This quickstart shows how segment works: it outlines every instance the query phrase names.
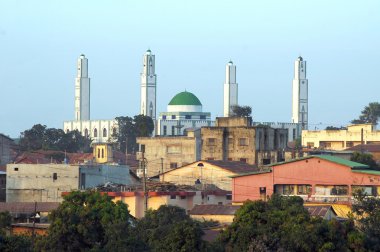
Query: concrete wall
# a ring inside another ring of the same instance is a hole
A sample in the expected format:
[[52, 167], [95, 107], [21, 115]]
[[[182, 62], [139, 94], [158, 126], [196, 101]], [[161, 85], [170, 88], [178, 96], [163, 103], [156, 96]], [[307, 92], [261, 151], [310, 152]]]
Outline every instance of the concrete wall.
[[360, 124], [356, 125], [351, 125], [347, 127], [347, 130], [302, 130], [302, 146], [313, 148], [319, 148], [331, 150], [343, 150], [347, 148], [361, 144], [361, 129], [363, 129], [363, 140], [364, 144], [371, 143], [380, 143], [380, 131], [375, 130], [374, 126], [370, 124]]
[[200, 156], [199, 154], [200, 150], [200, 142], [199, 137], [189, 137], [184, 136], [180, 137], [143, 137], [137, 138], [137, 142], [140, 146], [140, 152], [137, 153], [137, 159], [140, 159], [142, 154], [141, 149], [143, 145], [145, 149], [144, 156], [147, 160], [147, 164], [146, 171], [148, 176], [154, 176], [162, 172], [165, 172], [176, 167], [173, 166], [179, 167], [199, 160]]
[[169, 182], [179, 185], [188, 185], [195, 186], [195, 181], [199, 180], [203, 185], [203, 189], [207, 189], [207, 185], [214, 185], [224, 190], [231, 191], [231, 183], [232, 179], [228, 176], [237, 175], [232, 172], [210, 164], [206, 162], [202, 162], [204, 166], [202, 167], [198, 166], [199, 162], [195, 162], [195, 163], [187, 165], [178, 169], [176, 169], [160, 175], [160, 181]]
[[6, 197], [7, 202], [59, 202], [63, 201], [62, 192], [69, 192], [73, 190], [92, 188], [98, 185], [110, 182], [125, 184], [133, 184], [134, 181], [129, 174], [129, 170], [127, 166], [97, 165], [82, 165], [52, 164], [7, 164], [7, 174]]
[[[345, 166], [314, 157], [316, 158], [313, 158], [291, 162], [272, 167], [273, 172], [239, 177], [233, 178], [232, 184], [233, 188], [233, 202], [241, 202], [248, 199], [253, 200], [261, 199], [260, 188], [266, 188], [266, 196], [272, 195], [274, 191], [274, 185], [311, 185], [312, 187], [311, 195], [306, 195], [304, 199], [315, 200], [319, 197], [316, 191], [316, 186], [323, 186], [344, 185], [348, 186], [348, 195], [351, 195], [351, 186], [355, 185], [366, 186], [380, 186], [380, 175], [376, 175], [354, 172], [352, 172], [350, 167]], [[329, 200], [325, 197], [322, 197], [321, 200]]]

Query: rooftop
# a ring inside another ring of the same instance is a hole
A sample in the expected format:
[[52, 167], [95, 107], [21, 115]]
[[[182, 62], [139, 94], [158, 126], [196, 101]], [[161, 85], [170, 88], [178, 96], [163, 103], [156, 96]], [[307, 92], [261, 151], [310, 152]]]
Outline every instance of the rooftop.
[[190, 92], [185, 91], [180, 93], [179, 93], [172, 98], [168, 105], [189, 105], [202, 106], [201, 102], [200, 101], [194, 94]]
[[234, 215], [237, 210], [242, 206], [239, 205], [195, 205], [189, 212], [190, 215]]

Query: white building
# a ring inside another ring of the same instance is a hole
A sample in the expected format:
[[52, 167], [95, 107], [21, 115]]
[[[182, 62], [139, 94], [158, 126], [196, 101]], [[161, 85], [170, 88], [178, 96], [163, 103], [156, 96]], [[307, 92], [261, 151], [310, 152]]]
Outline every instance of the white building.
[[193, 94], [189, 92], [185, 91], [175, 95], [169, 103], [167, 108], [167, 112], [162, 112], [159, 114], [159, 118], [157, 122], [157, 135], [184, 135], [187, 128], [199, 128], [203, 126], [213, 126], [214, 122], [211, 119], [211, 112], [202, 112], [202, 105], [199, 99]]
[[224, 85], [224, 117], [228, 117], [233, 115], [232, 108], [234, 106], [238, 105], [238, 85], [236, 82], [236, 66], [232, 64], [234, 63], [231, 60], [226, 66], [226, 77]]
[[156, 81], [157, 77], [155, 73], [155, 55], [151, 54], [151, 50], [147, 50], [143, 57], [143, 69], [141, 75], [141, 91], [140, 110], [140, 114], [151, 117], [154, 121], [156, 118]]
[[64, 121], [63, 130], [66, 132], [77, 130], [84, 136], [90, 137], [93, 141], [93, 143], [104, 142], [109, 142], [113, 133], [117, 131], [117, 122], [114, 120], [90, 120], [90, 80], [88, 77], [88, 60], [83, 54], [78, 58], [77, 67], [77, 76], [75, 80], [75, 120], [68, 121]]
[[306, 77], [306, 60], [305, 62], [301, 56], [295, 61], [294, 77], [293, 81], [292, 108], [292, 123], [300, 123], [303, 130], [308, 130], [308, 81]]
[[77, 62], [77, 76], [75, 80], [75, 120], [90, 120], [90, 80], [88, 77], [88, 61], [84, 54], [81, 54]]

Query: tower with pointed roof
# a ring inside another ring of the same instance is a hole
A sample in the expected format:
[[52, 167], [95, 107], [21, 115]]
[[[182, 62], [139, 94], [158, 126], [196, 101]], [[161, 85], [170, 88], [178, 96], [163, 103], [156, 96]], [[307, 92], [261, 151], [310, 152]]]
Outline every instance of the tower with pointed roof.
[[231, 60], [230, 60], [226, 66], [226, 76], [224, 86], [224, 117], [228, 117], [233, 115], [232, 108], [233, 106], [238, 105], [238, 85], [236, 82], [236, 67]]
[[77, 76], [75, 80], [75, 120], [79, 121], [86, 120], [90, 120], [90, 80], [88, 77], [88, 60], [83, 53], [81, 54], [77, 62]]
[[149, 48], [143, 56], [143, 69], [141, 75], [141, 89], [140, 110], [140, 114], [144, 115], [149, 116], [154, 120], [156, 119], [156, 79], [157, 77], [155, 73], [155, 54], [154, 56]]
[[295, 62], [294, 67], [294, 76], [292, 90], [293, 90], [292, 97], [292, 122], [301, 124], [301, 130], [308, 130], [308, 80], [306, 77], [306, 63], [300, 55]]

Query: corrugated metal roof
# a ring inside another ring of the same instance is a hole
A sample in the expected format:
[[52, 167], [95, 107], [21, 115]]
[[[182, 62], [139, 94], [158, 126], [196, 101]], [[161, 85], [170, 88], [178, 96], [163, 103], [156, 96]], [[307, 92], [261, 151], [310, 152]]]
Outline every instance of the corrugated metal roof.
[[[7, 211], [11, 213], [34, 213], [35, 207], [35, 203], [33, 202], [0, 202], [0, 212], [4, 212]], [[60, 203], [56, 202], [37, 202], [37, 207], [36, 205], [37, 212], [49, 212], [57, 208], [59, 208], [58, 207]]]
[[346, 149], [346, 150], [355, 151], [362, 151], [362, 150], [366, 152], [380, 152], [380, 144], [361, 144], [354, 146]]
[[234, 215], [235, 213], [241, 206], [231, 205], [195, 205], [192, 210], [190, 210], [189, 214], [192, 215]]
[[327, 205], [317, 205], [313, 206], [304, 206], [311, 216], [324, 218], [329, 211], [334, 211], [335, 214], [335, 212], [332, 207], [333, 206]]
[[207, 163], [217, 166], [235, 173], [245, 173], [250, 172], [259, 171], [257, 166], [255, 165], [251, 165], [244, 162], [235, 161], [231, 161], [213, 160], [209, 160], [205, 161], [202, 161], [200, 162]]

